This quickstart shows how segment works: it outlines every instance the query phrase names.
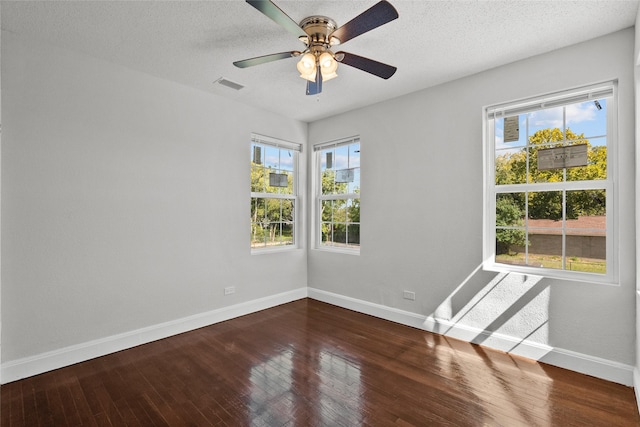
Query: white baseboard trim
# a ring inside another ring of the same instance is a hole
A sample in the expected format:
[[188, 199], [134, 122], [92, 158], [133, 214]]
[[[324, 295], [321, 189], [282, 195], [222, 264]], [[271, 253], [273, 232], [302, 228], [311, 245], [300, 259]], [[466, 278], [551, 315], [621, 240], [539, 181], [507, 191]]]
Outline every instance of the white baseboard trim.
[[[353, 298], [313, 288], [308, 288], [308, 297], [334, 305], [431, 332], [474, 343], [534, 360], [628, 386], [634, 386], [634, 366], [541, 344], [471, 327], [450, 321], [446, 321]], [[640, 386], [640, 376], [635, 383]]]
[[71, 346], [29, 357], [2, 363], [0, 376], [4, 384], [95, 358], [203, 327], [280, 305], [307, 297], [307, 287], [298, 289], [210, 311], [116, 335]]
[[638, 411], [640, 412], [640, 389], [639, 391], [640, 385], [640, 371], [638, 367], [636, 367], [633, 374], [634, 380], [634, 390], [636, 399], [636, 403], [638, 407]]

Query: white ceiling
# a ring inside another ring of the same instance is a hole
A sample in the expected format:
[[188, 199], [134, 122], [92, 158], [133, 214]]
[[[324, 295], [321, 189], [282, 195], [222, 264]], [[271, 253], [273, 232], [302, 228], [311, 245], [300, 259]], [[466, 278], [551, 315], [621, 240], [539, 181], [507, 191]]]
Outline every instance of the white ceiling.
[[[345, 43], [339, 49], [399, 67], [397, 73], [387, 81], [343, 64], [338, 69], [339, 77], [326, 83], [320, 96], [305, 96], [305, 81], [298, 76], [295, 57], [246, 69], [234, 68], [233, 61], [267, 54], [301, 49], [305, 46], [289, 33], [242, 0], [224, 1], [1, 1], [2, 29], [72, 49], [159, 77], [304, 121], [311, 121], [391, 98], [633, 26], [640, 0], [540, 1], [513, 0], [509, 1], [420, 1], [390, 0], [399, 13], [398, 19]], [[375, 4], [378, 0], [356, 1], [292, 1], [274, 0], [276, 4], [296, 22], [310, 15], [327, 15], [342, 25]], [[221, 76], [244, 86], [239, 92], [213, 83]]]

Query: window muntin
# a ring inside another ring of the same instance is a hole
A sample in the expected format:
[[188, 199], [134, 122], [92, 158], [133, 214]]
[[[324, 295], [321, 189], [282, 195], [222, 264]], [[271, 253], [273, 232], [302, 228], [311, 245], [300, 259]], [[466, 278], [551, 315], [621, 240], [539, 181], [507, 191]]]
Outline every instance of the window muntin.
[[[486, 118], [487, 140], [486, 150], [487, 160], [485, 218], [485, 268], [496, 269], [582, 280], [612, 282], [616, 280], [614, 257], [614, 181], [611, 175], [615, 159], [612, 145], [615, 135], [615, 83], [608, 83], [518, 104], [508, 104], [488, 108]], [[538, 155], [542, 149], [587, 144], [587, 164], [583, 166], [540, 170], [538, 166]], [[517, 140], [505, 142], [505, 117], [518, 117], [519, 131]]]
[[331, 250], [343, 250], [351, 252], [359, 252], [360, 244], [360, 142], [359, 138], [351, 138], [344, 140], [314, 146], [316, 161], [316, 247]]
[[252, 250], [270, 249], [288, 247], [296, 247], [297, 188], [298, 154], [300, 150], [300, 145], [277, 140], [270, 138], [254, 135], [251, 144], [251, 246]]

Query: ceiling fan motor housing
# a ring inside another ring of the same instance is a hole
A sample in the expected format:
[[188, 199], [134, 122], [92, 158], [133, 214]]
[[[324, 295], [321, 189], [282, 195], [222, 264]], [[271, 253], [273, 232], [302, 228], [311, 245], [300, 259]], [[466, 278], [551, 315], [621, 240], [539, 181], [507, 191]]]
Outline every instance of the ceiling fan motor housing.
[[308, 17], [302, 20], [299, 25], [308, 36], [305, 41], [303, 36], [301, 40], [307, 44], [312, 53], [321, 52], [329, 49], [333, 45], [339, 44], [340, 41], [337, 38], [329, 36], [337, 29], [337, 25], [335, 21], [325, 16], [316, 15]]

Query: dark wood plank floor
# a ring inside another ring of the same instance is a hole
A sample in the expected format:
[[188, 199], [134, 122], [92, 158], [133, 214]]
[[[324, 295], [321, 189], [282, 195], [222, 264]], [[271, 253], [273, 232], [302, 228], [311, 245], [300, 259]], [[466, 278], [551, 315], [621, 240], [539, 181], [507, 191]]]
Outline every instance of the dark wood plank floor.
[[640, 422], [632, 388], [627, 387], [360, 314], [312, 300], [305, 299], [2, 386], [1, 426], [376, 426], [637, 426]]

